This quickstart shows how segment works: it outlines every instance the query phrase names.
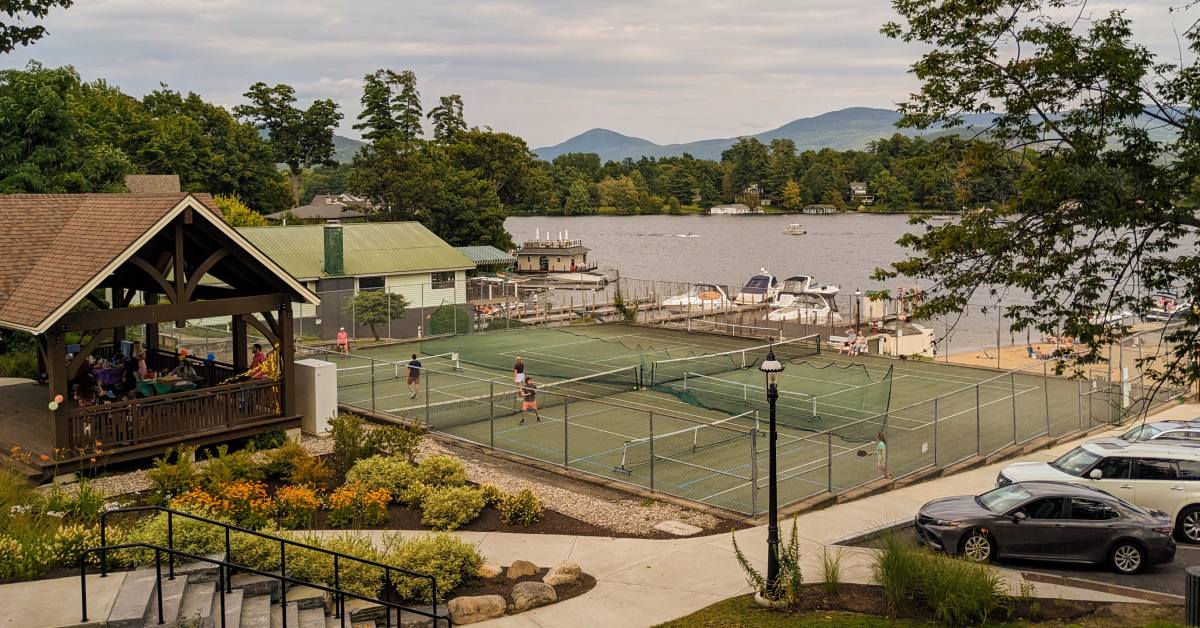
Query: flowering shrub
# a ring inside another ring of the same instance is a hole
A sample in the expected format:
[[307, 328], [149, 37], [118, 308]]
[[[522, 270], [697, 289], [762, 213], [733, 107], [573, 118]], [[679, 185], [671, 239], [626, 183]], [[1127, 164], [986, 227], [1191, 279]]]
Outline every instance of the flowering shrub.
[[464, 486], [467, 482], [468, 478], [462, 462], [455, 458], [447, 455], [437, 455], [428, 458], [420, 462], [416, 470], [416, 480], [433, 487]]
[[[99, 524], [88, 525], [78, 524], [68, 524], [59, 527], [55, 533], [51, 543], [51, 552], [55, 563], [65, 566], [74, 566], [78, 565], [81, 554], [84, 550], [100, 546]], [[100, 555], [92, 552], [88, 557], [88, 563], [92, 565], [99, 565]], [[112, 540], [106, 539], [110, 544]]]
[[321, 457], [310, 456], [297, 459], [290, 473], [285, 476], [286, 481], [293, 485], [301, 485], [316, 488], [321, 488], [332, 478], [333, 472]]
[[498, 486], [488, 483], [480, 486], [479, 491], [484, 500], [486, 506], [498, 506], [505, 495]]
[[280, 446], [267, 452], [263, 468], [269, 478], [280, 479], [289, 477], [295, 468], [297, 461], [310, 457], [298, 441], [288, 440]]
[[313, 525], [316, 513], [321, 504], [316, 491], [309, 487], [303, 486], [283, 486], [275, 492], [275, 509], [276, 519], [280, 526], [287, 528], [307, 528]]
[[328, 498], [328, 524], [335, 527], [344, 527], [354, 523], [354, 527], [383, 525], [387, 518], [387, 506], [391, 500], [391, 495], [386, 489], [373, 489], [359, 482], [348, 482], [334, 491]]
[[199, 484], [210, 491], [221, 491], [227, 485], [240, 482], [257, 482], [263, 480], [266, 474], [265, 469], [254, 460], [252, 452], [244, 449], [229, 454], [228, 445], [219, 445], [214, 453], [206, 450], [207, 462], [199, 477]]
[[422, 501], [422, 523], [435, 529], [448, 531], [457, 530], [477, 517], [484, 506], [484, 499], [479, 490], [469, 487], [445, 487], [433, 491]]
[[537, 522], [543, 516], [543, 509], [540, 501], [531, 489], [525, 489], [517, 493], [504, 496], [498, 506], [503, 521], [511, 525], [529, 526]]
[[18, 571], [18, 566], [23, 563], [24, 554], [22, 544], [12, 537], [0, 533], [0, 580], [6, 580], [14, 578], [21, 575]]
[[179, 446], [175, 451], [177, 461], [173, 464], [166, 461], [169, 454], [154, 459], [154, 468], [147, 471], [147, 479], [153, 484], [155, 500], [159, 503], [166, 503], [175, 497], [191, 489], [197, 482], [197, 473], [193, 464], [194, 448]]
[[262, 528], [268, 524], [273, 508], [273, 504], [267, 493], [267, 486], [261, 482], [235, 481], [221, 487], [218, 493], [212, 493], [202, 488], [195, 488], [172, 501], [172, 507], [192, 510], [197, 509], [209, 511], [238, 525], [253, 529]]

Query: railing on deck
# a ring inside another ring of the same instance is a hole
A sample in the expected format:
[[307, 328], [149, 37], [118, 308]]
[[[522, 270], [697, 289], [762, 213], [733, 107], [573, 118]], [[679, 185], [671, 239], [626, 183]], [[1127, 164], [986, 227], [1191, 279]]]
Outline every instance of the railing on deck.
[[232, 428], [259, 420], [279, 416], [281, 386], [277, 380], [255, 380], [71, 410], [68, 415], [68, 446], [73, 448], [88, 447], [99, 441], [110, 447], [145, 442], [218, 428]]

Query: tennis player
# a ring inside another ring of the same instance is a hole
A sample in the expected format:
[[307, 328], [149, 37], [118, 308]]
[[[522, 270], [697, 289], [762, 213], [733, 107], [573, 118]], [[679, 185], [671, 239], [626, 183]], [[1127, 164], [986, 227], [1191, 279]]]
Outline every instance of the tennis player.
[[416, 399], [418, 393], [420, 389], [420, 377], [422, 365], [418, 359], [417, 354], [413, 353], [411, 357], [412, 358], [408, 364], [407, 384], [409, 389], [412, 393], [410, 399]]
[[522, 357], [517, 356], [513, 368], [513, 379], [515, 384], [518, 388], [516, 394], [516, 398], [519, 400], [523, 400], [523, 392], [521, 387], [525, 379], [525, 366]]
[[349, 355], [349, 342], [348, 335], [344, 327], [341, 327], [336, 336], [336, 341], [337, 351]]
[[892, 475], [887, 471], [887, 446], [884, 433], [881, 430], [877, 435], [875, 451], [877, 471], [885, 478], [891, 479]]
[[529, 377], [524, 377], [522, 386], [520, 390], [523, 394], [522, 409], [522, 415], [519, 424], [524, 424], [525, 416], [531, 409], [535, 415], [537, 421], [540, 422], [540, 416], [537, 405], [536, 397], [537, 387], [534, 381]]

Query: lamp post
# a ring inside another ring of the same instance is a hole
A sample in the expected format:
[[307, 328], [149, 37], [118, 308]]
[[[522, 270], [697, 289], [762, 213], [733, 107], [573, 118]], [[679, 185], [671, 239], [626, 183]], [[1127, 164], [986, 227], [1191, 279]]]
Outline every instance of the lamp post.
[[778, 553], [780, 542], [778, 526], [777, 497], [777, 471], [776, 448], [777, 433], [776, 426], [776, 404], [778, 397], [778, 374], [785, 370], [770, 347], [765, 361], [760, 364], [759, 370], [765, 374], [767, 389], [767, 398], [769, 406], [769, 511], [767, 577], [765, 596], [773, 596], [777, 588], [777, 582], [779, 571]]
[[854, 311], [855, 319], [855, 329], [856, 333], [861, 333], [860, 327], [861, 317], [861, 296], [862, 294], [861, 289], [856, 289], [854, 293], [855, 300], [854, 301], [857, 306], [855, 313]]

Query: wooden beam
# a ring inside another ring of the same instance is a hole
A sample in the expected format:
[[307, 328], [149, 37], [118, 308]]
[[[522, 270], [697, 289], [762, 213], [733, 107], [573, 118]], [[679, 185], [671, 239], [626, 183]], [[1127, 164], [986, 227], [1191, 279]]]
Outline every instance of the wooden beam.
[[262, 312], [261, 314], [263, 320], [270, 329], [273, 335], [277, 338], [279, 337], [279, 331], [277, 319], [271, 312]]
[[[187, 301], [185, 296], [186, 282], [185, 274], [186, 268], [186, 259], [184, 253], [184, 238], [183, 221], [177, 217], [174, 226], [174, 260], [173, 265], [174, 293], [175, 297], [172, 301], [181, 303]], [[185, 326], [186, 320], [180, 319], [176, 321], [176, 328], [181, 328]]]
[[114, 330], [110, 328], [92, 332], [90, 340], [84, 345], [66, 365], [66, 374], [69, 379], [74, 378], [86, 361], [87, 357], [102, 343], [113, 335]]
[[245, 316], [241, 315], [233, 315], [232, 320], [233, 359], [232, 361], [235, 371], [239, 373], [245, 372], [248, 367], [248, 361], [247, 334]]
[[281, 395], [281, 409], [284, 416], [295, 415], [296, 407], [294, 335], [293, 330], [293, 315], [291, 302], [289, 300], [280, 305], [278, 314], [279, 324], [279, 352], [278, 361], [280, 372], [282, 390]]
[[64, 331], [90, 329], [98, 329], [145, 324], [154, 325], [163, 322], [242, 314], [274, 310], [284, 303], [290, 303], [290, 295], [279, 293], [158, 305], [148, 304], [142, 307], [85, 312], [73, 312], [63, 316], [57, 323], [64, 327]]
[[201, 263], [192, 273], [188, 280], [183, 292], [183, 298], [180, 300], [185, 302], [191, 300], [193, 294], [203, 277], [210, 271], [212, 267], [227, 255], [226, 249], [218, 249]]
[[101, 309], [109, 309], [111, 306], [98, 297], [93, 293], [87, 293], [86, 299]]
[[[60, 395], [64, 397], [64, 402], [68, 394], [66, 371], [66, 347], [63, 333], [50, 332], [45, 339], [47, 370], [49, 383], [47, 402], [53, 401], [56, 396]], [[51, 439], [55, 448], [66, 448], [69, 443], [67, 412], [66, 407], [61, 407], [56, 411], [50, 411], [51, 429]]]
[[271, 329], [267, 326], [254, 315], [246, 315], [244, 318], [245, 323], [253, 327], [257, 330], [262, 333], [265, 338], [273, 345], [279, 342], [279, 336]]
[[150, 264], [150, 263], [135, 254], [129, 260], [134, 266], [142, 270], [157, 283], [171, 302], [177, 302], [176, 293], [172, 286], [168, 283], [163, 273]]

